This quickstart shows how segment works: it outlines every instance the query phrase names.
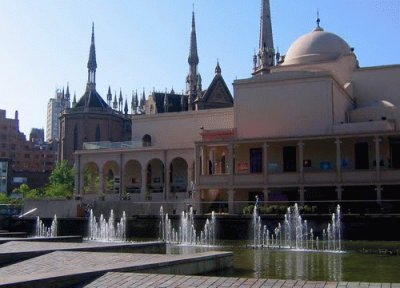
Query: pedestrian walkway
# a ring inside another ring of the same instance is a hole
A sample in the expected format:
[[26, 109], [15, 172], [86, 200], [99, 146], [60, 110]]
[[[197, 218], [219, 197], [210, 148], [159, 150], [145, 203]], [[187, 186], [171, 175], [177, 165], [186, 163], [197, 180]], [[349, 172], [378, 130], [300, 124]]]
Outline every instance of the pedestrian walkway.
[[218, 277], [194, 276], [170, 275], [150, 274], [128, 273], [122, 273], [110, 272], [83, 287], [87, 288], [108, 287], [129, 288], [127, 287], [138, 288], [152, 287], [163, 288], [216, 288], [220, 287], [229, 288], [237, 287], [246, 288], [331, 288], [400, 288], [400, 284], [380, 283], [354, 282], [337, 282], [315, 281], [291, 280], [264, 279], [250, 278]]
[[118, 243], [114, 242], [85, 242], [81, 243], [67, 242], [41, 242], [19, 241], [11, 241], [0, 245], [0, 267], [6, 264], [13, 263], [49, 253], [56, 251], [83, 251], [102, 252], [106, 251], [123, 252], [152, 253], [161, 253], [165, 252], [165, 243], [161, 242], [122, 242]]
[[232, 252], [208, 252], [192, 254], [178, 255], [154, 254], [148, 254], [101, 252], [58, 251], [37, 257], [4, 267], [0, 269], [0, 287], [70, 287], [79, 283], [92, 280], [103, 275], [108, 272], [133, 272], [164, 273], [188, 275], [208, 272], [228, 268], [232, 266], [233, 256]]

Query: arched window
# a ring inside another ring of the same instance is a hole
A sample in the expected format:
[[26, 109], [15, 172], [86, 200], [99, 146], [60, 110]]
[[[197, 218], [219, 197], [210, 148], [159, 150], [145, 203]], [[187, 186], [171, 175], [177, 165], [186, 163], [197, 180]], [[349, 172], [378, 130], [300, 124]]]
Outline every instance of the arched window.
[[97, 142], [99, 142], [101, 138], [100, 129], [100, 127], [98, 123], [96, 127], [95, 140]]
[[73, 135], [73, 151], [77, 150], [78, 148], [78, 130], [77, 123], [74, 128]]
[[142, 139], [143, 145], [145, 147], [151, 146], [151, 136], [147, 134], [145, 135], [144, 135]]

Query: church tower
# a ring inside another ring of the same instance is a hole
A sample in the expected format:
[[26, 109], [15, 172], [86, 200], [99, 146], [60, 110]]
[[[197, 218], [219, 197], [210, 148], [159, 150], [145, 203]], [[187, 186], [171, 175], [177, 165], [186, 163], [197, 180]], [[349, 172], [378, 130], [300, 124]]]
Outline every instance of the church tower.
[[[77, 150], [82, 150], [85, 142], [114, 141], [113, 142], [127, 141], [131, 139], [131, 121], [125, 110], [122, 106], [122, 94], [120, 101], [120, 106], [118, 111], [113, 110], [109, 105], [111, 102], [111, 88], [109, 87], [107, 95], [107, 104], [96, 90], [96, 71], [97, 67], [94, 32], [94, 24], [92, 24], [91, 42], [89, 53], [89, 58], [87, 63], [88, 75], [86, 87], [85, 91], [81, 98], [76, 103], [75, 95], [72, 107], [65, 107], [60, 118], [60, 147], [59, 160], [67, 160], [69, 164], [74, 164], [74, 157], [73, 153]], [[67, 93], [69, 99], [69, 88], [67, 85]]]
[[268, 73], [269, 72], [269, 68], [275, 65], [275, 53], [273, 41], [272, 26], [270, 7], [270, 0], [262, 0], [261, 5], [260, 29], [259, 42], [259, 49], [258, 53], [254, 57], [254, 68], [253, 75]]
[[188, 102], [188, 110], [194, 110], [194, 103], [201, 98], [201, 93], [202, 89], [201, 78], [200, 74], [198, 73], [198, 69], [199, 59], [197, 49], [197, 42], [195, 24], [195, 15], [193, 10], [192, 15], [192, 25], [190, 43], [190, 48], [188, 60], [189, 68], [189, 72], [186, 79], [187, 86]]

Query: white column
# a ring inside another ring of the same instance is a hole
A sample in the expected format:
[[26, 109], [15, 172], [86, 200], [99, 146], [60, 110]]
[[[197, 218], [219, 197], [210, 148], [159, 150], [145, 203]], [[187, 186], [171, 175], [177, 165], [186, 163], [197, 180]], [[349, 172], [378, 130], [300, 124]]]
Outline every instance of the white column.
[[125, 187], [124, 166], [123, 168], [123, 155], [121, 152], [120, 157], [120, 164], [119, 162], [120, 169], [120, 173], [119, 178], [120, 176], [119, 190], [119, 195], [121, 200], [122, 198]]
[[382, 185], [377, 185], [375, 189], [376, 190], [376, 194], [377, 202], [380, 206], [382, 202], [382, 190], [383, 190], [381, 186]]
[[381, 172], [380, 163], [380, 144], [381, 140], [379, 136], [375, 136], [373, 142], [374, 140], [375, 146], [375, 152], [376, 174], [376, 180], [379, 181], [381, 177], [380, 176], [380, 170]]
[[147, 188], [147, 168], [146, 166], [143, 170], [142, 168], [142, 172], [141, 179], [142, 177], [141, 190], [140, 197], [141, 201], [144, 201], [146, 196]]
[[302, 184], [304, 181], [304, 173], [303, 169], [304, 151], [304, 142], [300, 141], [298, 142], [299, 152], [299, 165], [298, 163], [299, 169], [299, 180]]
[[103, 167], [101, 166], [99, 166], [99, 189], [98, 193], [100, 194], [104, 193], [104, 195], [106, 191], [104, 191], [104, 184]]
[[335, 142], [334, 142], [336, 145], [336, 178], [337, 182], [341, 182], [341, 144], [342, 142], [339, 137], [336, 137]]
[[169, 199], [170, 181], [169, 177], [170, 167], [170, 163], [168, 163], [167, 156], [167, 150], [164, 150], [164, 159], [163, 163], [164, 171], [163, 169], [164, 177], [164, 184], [163, 182], [164, 188], [163, 190], [164, 194], [164, 200], [165, 200]]
[[230, 189], [228, 192], [228, 210], [229, 214], [234, 214], [234, 199], [235, 191], [234, 189]]
[[304, 203], [305, 195], [305, 191], [304, 187], [300, 186], [302, 187], [299, 187], [298, 192], [299, 192], [299, 196], [300, 204], [303, 205]]
[[170, 199], [170, 165], [166, 163], [165, 165], [164, 163], [164, 174], [165, 172], [164, 179], [164, 200]]
[[[202, 149], [200, 145], [196, 144], [195, 149], [195, 173], [194, 178], [196, 178], [191, 180], [199, 184], [199, 177], [201, 174], [201, 170], [202, 165], [201, 161], [202, 157], [201, 158], [202, 153]], [[191, 165], [188, 164], [188, 168], [190, 166], [191, 168]]]
[[[187, 176], [187, 186], [186, 190], [187, 192], [191, 191], [191, 193], [193, 193], [191, 184], [193, 183], [194, 186], [195, 182], [193, 178], [192, 177], [193, 170], [192, 165], [189, 165], [188, 163]], [[187, 193], [188, 197], [189, 199], [189, 196]], [[191, 196], [190, 198], [192, 198]]]
[[340, 201], [342, 200], [342, 194], [343, 190], [342, 186], [337, 186], [336, 189], [337, 196], [337, 200]]
[[264, 200], [267, 204], [269, 196], [269, 194], [268, 196], [269, 191], [266, 187], [264, 190], [263, 188]]
[[234, 149], [234, 145], [233, 143], [229, 143], [228, 146], [228, 174], [230, 175], [229, 179], [229, 185], [232, 186], [234, 185]]
[[263, 144], [263, 160], [262, 165], [263, 165], [262, 169], [263, 173], [263, 182], [265, 186], [268, 182], [268, 149], [269, 145], [265, 142]]

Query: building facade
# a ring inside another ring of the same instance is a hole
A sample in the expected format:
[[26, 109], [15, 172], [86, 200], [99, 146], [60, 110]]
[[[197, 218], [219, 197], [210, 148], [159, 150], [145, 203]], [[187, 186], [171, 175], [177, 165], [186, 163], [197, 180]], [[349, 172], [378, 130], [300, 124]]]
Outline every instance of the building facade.
[[57, 89], [55, 93], [55, 97], [50, 99], [47, 106], [47, 115], [46, 136], [46, 141], [49, 142], [55, 141], [59, 141], [60, 133], [60, 121], [59, 119], [63, 110], [70, 107], [70, 99], [69, 86], [67, 85], [66, 93], [64, 93], [64, 88], [63, 90]]
[[[157, 115], [139, 115], [132, 118], [133, 127], [132, 136], [139, 141], [130, 147], [116, 146], [100, 150], [93, 146], [90, 150], [77, 151], [75, 156], [79, 165], [76, 181], [77, 185], [75, 193], [81, 197], [97, 197], [99, 193], [105, 193], [111, 199], [122, 199], [132, 185], [135, 195], [130, 201], [167, 202], [178, 205], [185, 202], [195, 203], [197, 211], [208, 214], [211, 210], [230, 213], [239, 213], [258, 196], [263, 204], [283, 203], [290, 204], [296, 202], [317, 206], [326, 212], [340, 202], [347, 211], [377, 212], [398, 210], [400, 201], [400, 131], [399, 127], [400, 83], [400, 65], [360, 67], [354, 50], [338, 35], [325, 31], [318, 20], [315, 29], [299, 38], [290, 46], [285, 56], [274, 52], [269, 0], [262, 0], [259, 52], [254, 57], [254, 67], [251, 77], [234, 81], [234, 107], [230, 108], [195, 111], [196, 96], [199, 79], [197, 70], [193, 68], [197, 62], [196, 54], [191, 52], [189, 63], [192, 71], [188, 83], [198, 83], [190, 89], [188, 104], [194, 103], [191, 110]], [[118, 174], [117, 190], [103, 188]]]
[[48, 175], [54, 168], [56, 160], [54, 151], [51, 146], [44, 142], [44, 133], [43, 129], [33, 129], [29, 142], [23, 133], [19, 131], [19, 125], [18, 112], [15, 113], [15, 119], [7, 118], [5, 110], [0, 110], [0, 157], [8, 162], [7, 176], [10, 182], [7, 186], [8, 194], [14, 188], [23, 183], [27, 183], [31, 188], [42, 187], [48, 182]]

